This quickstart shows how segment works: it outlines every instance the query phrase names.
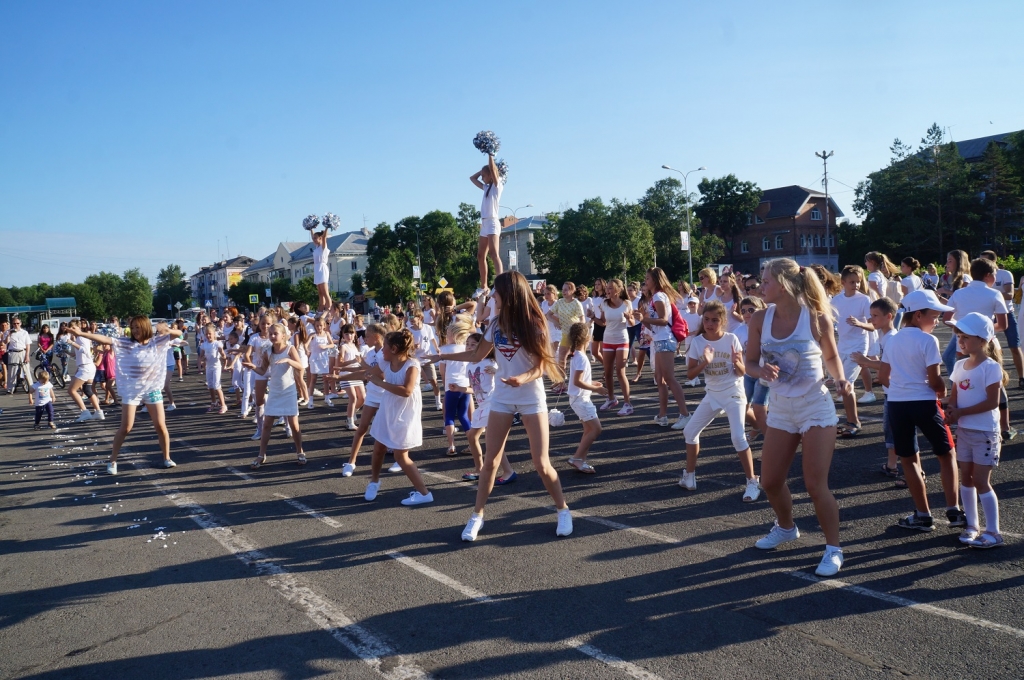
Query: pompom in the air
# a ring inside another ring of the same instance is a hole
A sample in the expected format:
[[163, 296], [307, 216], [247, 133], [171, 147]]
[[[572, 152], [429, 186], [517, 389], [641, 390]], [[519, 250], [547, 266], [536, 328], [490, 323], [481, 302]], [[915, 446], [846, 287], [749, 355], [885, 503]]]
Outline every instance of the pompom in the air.
[[507, 179], [508, 171], [508, 166], [507, 162], [503, 159], [499, 159], [495, 164], [501, 177], [501, 181], [504, 183]]
[[323, 216], [322, 220], [322, 224], [326, 229], [335, 230], [340, 227], [340, 219], [330, 211]]
[[480, 131], [473, 139], [473, 143], [476, 148], [483, 153], [493, 155], [497, 153], [500, 148], [500, 141], [493, 131]]
[[319, 217], [314, 214], [311, 214], [303, 219], [302, 225], [305, 230], [311, 231], [315, 229], [320, 223]]

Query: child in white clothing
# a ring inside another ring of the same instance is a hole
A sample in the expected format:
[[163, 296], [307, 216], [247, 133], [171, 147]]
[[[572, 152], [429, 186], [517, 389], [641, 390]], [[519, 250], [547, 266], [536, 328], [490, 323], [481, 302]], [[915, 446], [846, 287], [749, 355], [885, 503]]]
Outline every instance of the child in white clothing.
[[314, 246], [313, 252], [314, 276], [314, 281], [318, 294], [318, 313], [322, 313], [331, 309], [331, 299], [328, 287], [328, 281], [330, 273], [329, 262], [330, 249], [327, 244], [326, 230], [319, 232], [311, 232], [311, 236]]
[[205, 340], [200, 346], [199, 369], [205, 371], [206, 385], [210, 393], [211, 404], [207, 412], [211, 413], [219, 407], [219, 414], [227, 414], [227, 409], [221, 383], [222, 370], [226, 356], [222, 342], [215, 339], [217, 330], [214, 324], [210, 323], [204, 328]]
[[[951, 376], [953, 386], [946, 415], [947, 422], [958, 422], [956, 456], [960, 474], [960, 492], [967, 523], [960, 536], [960, 541], [972, 547], [985, 549], [1001, 546], [1004, 542], [999, 529], [998, 499], [990, 483], [992, 470], [999, 464], [1001, 445], [999, 415], [1000, 388], [1005, 386], [1008, 377], [1002, 368], [1002, 357], [992, 321], [980, 313], [969, 313], [955, 322], [961, 345], [968, 357], [957, 362]], [[980, 523], [978, 509], [979, 500], [984, 510], [986, 524], [984, 532], [979, 532]]]
[[[870, 342], [870, 334], [875, 328], [869, 323], [871, 297], [859, 291], [863, 280], [863, 271], [858, 265], [848, 265], [842, 271], [841, 280], [843, 292], [831, 298], [831, 304], [837, 323], [838, 338], [837, 347], [846, 379], [851, 384], [855, 383], [862, 369], [852, 358], [853, 353], [867, 354]], [[852, 437], [857, 435], [861, 428], [855, 395], [853, 391], [842, 397], [846, 415], [846, 424], [839, 427], [839, 434], [844, 437]]]
[[588, 324], [579, 322], [573, 324], [569, 330], [569, 347], [572, 352], [569, 371], [568, 391], [570, 405], [583, 424], [583, 433], [575, 454], [567, 460], [568, 464], [579, 472], [592, 474], [596, 471], [586, 460], [590, 447], [603, 430], [596, 409], [591, 400], [591, 393], [606, 394], [606, 390], [600, 382], [593, 382], [591, 364], [584, 351], [591, 338]]
[[709, 300], [704, 306], [701, 323], [687, 350], [687, 377], [694, 378], [703, 371], [707, 393], [684, 428], [686, 447], [686, 468], [679, 482], [679, 486], [691, 491], [696, 490], [696, 466], [700, 448], [699, 435], [719, 413], [724, 411], [728, 419], [734, 448], [737, 452], [747, 480], [743, 502], [753, 502], [760, 496], [759, 479], [755, 474], [752, 454], [745, 434], [746, 398], [743, 385], [744, 365], [742, 344], [734, 334], [725, 332], [728, 316], [725, 306], [719, 300]]
[[[469, 448], [474, 460], [474, 471], [461, 476], [466, 481], [478, 481], [483, 462], [483, 453], [480, 442], [480, 438], [486, 428], [490, 410], [490, 397], [495, 388], [495, 376], [498, 369], [493, 348], [488, 355], [479, 361], [468, 364], [467, 373], [476, 407], [473, 412], [471, 420], [471, 428], [467, 433]], [[474, 333], [466, 338], [466, 353], [474, 353], [483, 338], [482, 334]], [[510, 479], [515, 474], [507, 455], [501, 457], [501, 479]]]
[[33, 383], [30, 394], [32, 395], [35, 408], [35, 418], [34, 429], [39, 430], [42, 416], [45, 413], [48, 419], [48, 424], [51, 429], [55, 429], [56, 427], [53, 421], [54, 417], [54, 409], [53, 404], [55, 397], [53, 386], [49, 381], [49, 373], [46, 371], [41, 371], [37, 382]]

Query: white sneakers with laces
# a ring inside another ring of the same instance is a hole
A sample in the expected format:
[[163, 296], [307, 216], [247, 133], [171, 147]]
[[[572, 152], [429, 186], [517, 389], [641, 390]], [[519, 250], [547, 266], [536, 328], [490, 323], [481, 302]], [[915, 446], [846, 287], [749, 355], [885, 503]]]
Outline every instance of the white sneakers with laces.
[[77, 418], [74, 422], [78, 423], [85, 422], [93, 419], [93, 417], [88, 410], [82, 410]]
[[433, 498], [432, 493], [428, 491], [428, 493], [424, 495], [415, 490], [410, 493], [408, 497], [402, 500], [401, 504], [405, 506], [412, 506], [429, 503], [433, 502]]
[[388, 472], [395, 473], [402, 472], [402, 469], [399, 463], [396, 460], [391, 466], [388, 470]]
[[765, 550], [773, 549], [785, 543], [797, 540], [800, 535], [799, 531], [795, 524], [791, 529], [783, 529], [776, 521], [768, 534], [755, 543], [755, 547]]
[[826, 545], [825, 551], [821, 561], [815, 572], [816, 576], [827, 577], [835, 576], [840, 570], [843, 564], [844, 558], [842, 549], [837, 547]]
[[342, 469], [342, 473], [341, 473], [343, 477], [351, 477], [357, 467], [353, 463], [345, 463]]
[[655, 416], [653, 420], [656, 425], [663, 427], [669, 426], [668, 416]]
[[754, 478], [747, 480], [745, 491], [742, 500], [745, 502], [754, 502], [759, 498], [760, 494], [759, 477], [755, 476]]
[[877, 401], [877, 399], [873, 392], [865, 392], [857, 401], [857, 403], [862, 404], [868, 404], [873, 403]]
[[166, 469], [172, 468], [177, 466], [177, 465], [173, 460], [169, 459], [165, 459], [162, 463], [162, 467]]
[[675, 423], [671, 427], [672, 430], [683, 430], [690, 419], [691, 415], [679, 415]]
[[689, 491], [695, 491], [697, 487], [696, 482], [696, 476], [695, 472], [688, 472], [684, 471], [681, 476], [677, 485]]
[[379, 490], [380, 484], [379, 482], [374, 482], [370, 481], [367, 485], [364, 495], [364, 500], [369, 501], [373, 501], [377, 496]]
[[106, 474], [114, 476], [118, 474], [117, 466], [117, 462], [108, 462], [106, 466]]
[[569, 508], [558, 510], [557, 516], [558, 516], [556, 532], [556, 536], [562, 537], [571, 535], [573, 531], [573, 523], [571, 513]]
[[471, 542], [476, 540], [480, 529], [484, 526], [483, 516], [474, 512], [462, 533], [461, 537], [463, 541]]
[[97, 420], [104, 421], [105, 419], [105, 414], [102, 409], [98, 409], [93, 414], [92, 418]]

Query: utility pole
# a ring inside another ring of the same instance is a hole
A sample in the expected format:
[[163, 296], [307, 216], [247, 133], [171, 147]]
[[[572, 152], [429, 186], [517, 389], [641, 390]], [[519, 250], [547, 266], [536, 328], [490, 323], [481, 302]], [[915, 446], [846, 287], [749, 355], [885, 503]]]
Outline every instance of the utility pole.
[[815, 155], [823, 160], [824, 170], [824, 178], [823, 180], [825, 192], [825, 210], [826, 232], [826, 262], [831, 270], [831, 252], [830, 229], [830, 217], [828, 187], [827, 164], [827, 159], [834, 155], [833, 151], [823, 151], [821, 153], [815, 152]]

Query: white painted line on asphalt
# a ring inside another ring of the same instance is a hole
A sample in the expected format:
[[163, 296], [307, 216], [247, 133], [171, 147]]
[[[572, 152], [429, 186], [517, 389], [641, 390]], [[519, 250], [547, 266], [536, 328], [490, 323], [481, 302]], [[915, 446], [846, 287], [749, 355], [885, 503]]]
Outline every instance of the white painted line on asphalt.
[[[348, 617], [336, 603], [314, 592], [284, 568], [274, 563], [275, 559], [238, 534], [187, 496], [158, 482], [150, 480], [152, 484], [172, 502], [180, 508], [189, 511], [191, 519], [226, 550], [247, 566], [253, 567], [257, 575], [271, 577], [264, 581], [293, 606], [301, 611], [316, 625], [327, 632], [356, 656], [388, 680], [409, 680], [431, 677], [413, 662], [396, 653], [390, 646]], [[389, 657], [397, 659], [397, 666], [386, 662]]]
[[622, 659], [605, 653], [599, 649], [585, 642], [580, 638], [574, 638], [563, 641], [563, 644], [604, 663], [609, 666], [625, 673], [631, 677], [640, 680], [661, 680], [661, 677]]
[[822, 579], [810, 574], [798, 571], [788, 573], [792, 577], [831, 588], [840, 589], [907, 608], [937, 616], [967, 623], [983, 628], [1007, 634], [1024, 639], [1024, 630], [1023, 630], [970, 615], [918, 602], [894, 595], [873, 590], [836, 579]]
[[284, 500], [285, 503], [329, 526], [336, 529], [342, 528], [342, 523], [317, 511], [310, 507], [286, 495], [274, 492], [274, 496]]
[[398, 551], [388, 551], [384, 554], [434, 580], [478, 602], [491, 603], [496, 602], [484, 593], [460, 582], [413, 559]]

